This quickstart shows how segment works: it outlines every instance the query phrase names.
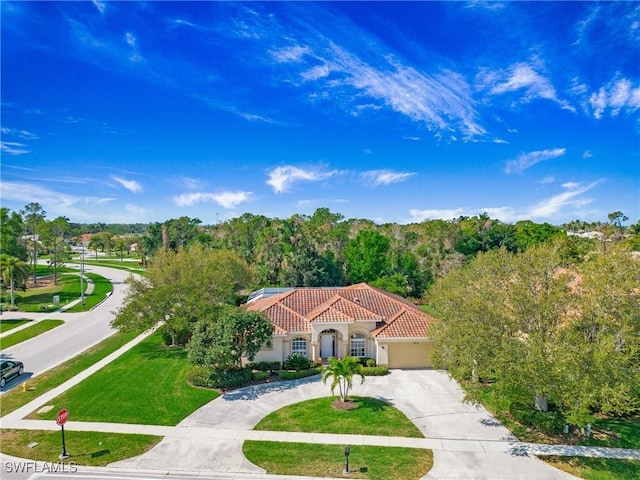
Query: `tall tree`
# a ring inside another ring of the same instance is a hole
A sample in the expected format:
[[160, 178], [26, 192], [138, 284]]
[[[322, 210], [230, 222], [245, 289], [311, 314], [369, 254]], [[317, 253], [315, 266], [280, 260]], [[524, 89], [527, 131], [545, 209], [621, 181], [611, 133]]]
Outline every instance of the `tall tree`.
[[190, 327], [210, 305], [235, 305], [238, 301], [240, 291], [251, 284], [252, 274], [249, 265], [234, 252], [223, 250], [213, 250], [195, 243], [188, 249], [180, 248], [177, 252], [158, 250], [151, 260], [145, 278], [136, 279], [132, 277], [128, 280], [129, 287], [127, 295], [112, 324], [117, 328], [125, 330], [148, 329], [163, 320], [165, 330], [173, 343], [180, 343]]
[[390, 245], [389, 239], [371, 228], [360, 231], [353, 239], [348, 242], [345, 251], [345, 258], [349, 283], [370, 282], [382, 277], [389, 272], [390, 266], [390, 262], [388, 256]]
[[57, 269], [59, 264], [63, 262], [67, 257], [65, 254], [65, 245], [64, 241], [70, 230], [69, 219], [63, 216], [60, 216], [53, 220], [45, 223], [43, 231], [43, 237], [44, 243], [50, 247], [50, 253], [52, 258], [51, 262], [54, 272], [54, 284], [57, 285], [58, 279]]
[[0, 207], [0, 251], [8, 255], [16, 257], [23, 261], [28, 260], [28, 253], [26, 247], [20, 241], [24, 234], [25, 228], [23, 218], [16, 212], [11, 212], [5, 207]]
[[33, 263], [33, 281], [35, 285], [37, 282], [37, 265], [39, 244], [40, 242], [39, 235], [44, 224], [46, 216], [46, 213], [38, 202], [32, 202], [25, 206], [21, 213], [28, 232], [31, 236], [31, 259]]

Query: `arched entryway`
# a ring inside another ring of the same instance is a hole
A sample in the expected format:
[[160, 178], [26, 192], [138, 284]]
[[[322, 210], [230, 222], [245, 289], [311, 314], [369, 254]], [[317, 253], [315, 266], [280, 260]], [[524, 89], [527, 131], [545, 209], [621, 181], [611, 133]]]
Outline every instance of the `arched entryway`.
[[338, 357], [338, 337], [339, 333], [334, 329], [326, 329], [319, 333], [320, 354], [319, 356], [324, 359], [331, 357]]

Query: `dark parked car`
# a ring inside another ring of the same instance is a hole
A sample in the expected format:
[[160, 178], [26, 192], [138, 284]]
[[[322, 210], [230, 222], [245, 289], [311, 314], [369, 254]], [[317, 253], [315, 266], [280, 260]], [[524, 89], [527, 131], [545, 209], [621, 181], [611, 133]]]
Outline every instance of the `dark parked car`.
[[0, 377], [0, 388], [5, 387], [6, 381], [18, 376], [22, 375], [24, 371], [24, 367], [22, 362], [9, 360], [4, 360], [1, 362]]

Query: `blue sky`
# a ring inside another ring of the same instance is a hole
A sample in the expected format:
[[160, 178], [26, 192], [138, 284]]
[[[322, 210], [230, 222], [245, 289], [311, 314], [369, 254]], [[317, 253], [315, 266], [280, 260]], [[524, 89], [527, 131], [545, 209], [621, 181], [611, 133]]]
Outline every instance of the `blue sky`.
[[2, 206], [18, 211], [30, 202], [39, 202], [51, 219], [63, 214], [73, 222], [146, 223], [188, 216], [209, 224], [250, 213], [282, 218], [326, 207], [347, 217], [406, 223], [484, 213], [509, 223], [523, 219], [560, 224], [571, 220], [606, 221], [608, 212], [623, 211], [634, 224], [640, 217], [640, 2], [492, 2], [488, 3], [436, 2], [95, 2], [1, 2]]

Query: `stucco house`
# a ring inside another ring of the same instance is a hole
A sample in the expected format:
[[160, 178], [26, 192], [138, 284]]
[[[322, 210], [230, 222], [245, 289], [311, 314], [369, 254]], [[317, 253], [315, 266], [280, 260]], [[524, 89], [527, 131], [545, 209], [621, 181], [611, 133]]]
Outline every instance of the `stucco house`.
[[298, 352], [315, 361], [332, 357], [356, 356], [374, 358], [378, 365], [386, 365], [390, 368], [422, 368], [431, 366], [430, 357], [433, 345], [429, 337], [429, 326], [436, 319], [424, 312], [408, 301], [401, 297], [362, 283], [346, 287], [263, 289], [253, 293], [245, 306], [248, 310], [265, 312], [275, 327], [271, 345], [262, 349], [253, 361], [284, 361], [291, 353]]

